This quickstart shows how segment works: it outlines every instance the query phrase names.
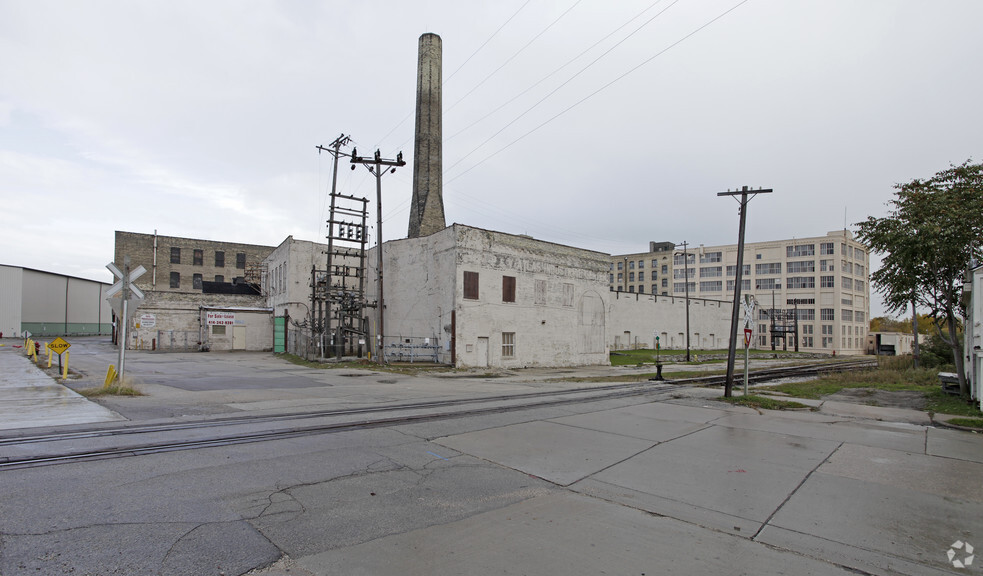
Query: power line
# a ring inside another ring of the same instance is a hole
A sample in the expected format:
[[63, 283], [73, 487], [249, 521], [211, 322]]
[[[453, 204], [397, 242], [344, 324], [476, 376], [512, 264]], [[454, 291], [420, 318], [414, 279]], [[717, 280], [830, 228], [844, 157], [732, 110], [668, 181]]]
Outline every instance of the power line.
[[490, 36], [453, 72], [443, 81], [442, 86], [448, 82], [481, 50], [513, 19], [523, 9], [532, 1], [528, 0], [521, 6]]
[[485, 140], [470, 152], [448, 167], [447, 171], [452, 170], [455, 166], [474, 153], [498, 135], [541, 104], [562, 88], [568, 84], [611, 52], [665, 12], [680, 0], [674, 0], [669, 5], [652, 17], [585, 66], [565, 81], [544, 96], [534, 104]]
[[444, 183], [446, 184], [455, 180], [527, 137], [568, 112], [642, 67], [725, 16], [750, 0], [741, 0], [737, 4], [705, 23], [686, 35], [602, 86], [525, 133], [457, 175], [449, 179], [445, 179]]
[[543, 77], [532, 85], [486, 114], [444, 140], [446, 142], [459, 135], [484, 120], [527, 93], [577, 60], [603, 42], [661, 2], [663, 0], [657, 0], [637, 14], [598, 40], [562, 65]]
[[524, 45], [497, 68], [488, 75], [460, 98], [445, 111], [451, 110], [481, 86], [493, 76], [501, 70], [551, 28], [578, 5], [583, 0], [576, 0], [572, 6], [571, 6]]
[[[449, 76], [443, 80], [442, 85], [445, 84], [455, 75], [482, 49], [503, 29], [509, 24], [522, 9], [532, 1], [528, 0], [518, 9], [497, 29]], [[383, 141], [413, 116], [414, 112], [411, 111], [381, 138], [379, 142]], [[409, 140], [408, 138], [396, 147], [397, 149], [401, 148], [407, 144]]]

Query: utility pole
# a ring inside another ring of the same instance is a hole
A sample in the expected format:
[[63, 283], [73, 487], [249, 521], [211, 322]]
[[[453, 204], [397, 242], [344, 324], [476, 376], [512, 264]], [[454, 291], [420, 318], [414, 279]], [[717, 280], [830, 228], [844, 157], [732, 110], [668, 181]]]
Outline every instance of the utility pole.
[[728, 354], [728, 358], [724, 397], [731, 397], [732, 393], [734, 374], [734, 367], [736, 352], [736, 341], [738, 329], [739, 315], [741, 304], [741, 289], [743, 270], [744, 245], [748, 197], [749, 193], [753, 199], [756, 194], [773, 193], [772, 189], [749, 190], [747, 186], [743, 186], [741, 190], [731, 192], [717, 193], [717, 196], [740, 196], [740, 206], [739, 211], [740, 217], [736, 275]]
[[[321, 357], [324, 356], [324, 338], [330, 334], [333, 340], [333, 353], [339, 361], [344, 353], [346, 342], [350, 339], [365, 338], [366, 328], [364, 318], [364, 281], [367, 205], [367, 199], [337, 193], [337, 172], [339, 156], [349, 156], [339, 149], [351, 143], [351, 137], [341, 134], [329, 147], [317, 146], [318, 151], [326, 151], [333, 156], [332, 182], [328, 231], [327, 267], [323, 273], [324, 290], [319, 290], [320, 283], [315, 269], [312, 273], [312, 330], [312, 337], [315, 329], [320, 338]], [[353, 267], [349, 265], [351, 258], [357, 256], [359, 264], [353, 271], [358, 281], [357, 287], [348, 285]], [[338, 206], [338, 199], [345, 201], [345, 206]], [[360, 344], [357, 348], [358, 357], [362, 357]], [[323, 311], [324, 306], [328, 307], [327, 315]], [[350, 345], [350, 352], [357, 347]], [[339, 241], [346, 246], [339, 247]], [[351, 221], [345, 217], [355, 217]]]
[[688, 263], [688, 254], [687, 250], [688, 242], [684, 241], [681, 245], [683, 246], [684, 274], [685, 311], [686, 346], [686, 362], [690, 362], [690, 310], [689, 291], [688, 286], [689, 282]]
[[402, 152], [398, 152], [395, 160], [383, 159], [379, 150], [375, 151], [373, 158], [359, 157], [355, 148], [353, 148], [351, 158], [352, 169], [354, 170], [356, 164], [362, 164], [375, 176], [377, 185], [377, 267], [378, 299], [377, 303], [378, 311], [376, 352], [377, 362], [380, 359], [384, 344], [384, 301], [383, 278], [383, 256], [382, 251], [383, 247], [382, 226], [382, 198], [381, 179], [383, 174], [388, 171], [393, 174], [396, 167], [404, 166], [405, 162], [402, 157]]
[[[916, 370], [919, 366], [920, 355], [919, 344], [918, 321], [918, 315], [915, 300], [913, 296], [912, 301], [912, 322], [913, 344], [913, 366]], [[879, 351], [875, 352], [879, 354]]]
[[626, 256], [624, 258], [623, 283], [624, 289], [623, 287], [624, 292], [628, 293], [628, 257]]

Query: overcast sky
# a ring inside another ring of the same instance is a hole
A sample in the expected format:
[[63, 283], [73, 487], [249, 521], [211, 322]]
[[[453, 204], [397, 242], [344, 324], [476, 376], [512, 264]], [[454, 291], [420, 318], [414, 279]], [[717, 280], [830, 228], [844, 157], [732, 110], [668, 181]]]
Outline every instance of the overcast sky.
[[[412, 183], [413, 125], [418, 37], [428, 31], [443, 37], [444, 198], [447, 223], [462, 223], [612, 253], [645, 251], [650, 240], [712, 245], [737, 243], [737, 202], [715, 193], [744, 185], [775, 189], [751, 201], [746, 239], [751, 242], [821, 235], [885, 213], [896, 183], [929, 176], [953, 163], [983, 159], [983, 3], [978, 0], [698, 0], [300, 1], [0, 0], [0, 263], [108, 281], [115, 230], [272, 245], [288, 237], [323, 242], [331, 156], [316, 151], [343, 133], [352, 136], [361, 154], [402, 152], [409, 166], [383, 178], [384, 240], [406, 237]], [[375, 182], [366, 170], [342, 168], [339, 191], [375, 200]], [[872, 316], [883, 311], [874, 296]]]

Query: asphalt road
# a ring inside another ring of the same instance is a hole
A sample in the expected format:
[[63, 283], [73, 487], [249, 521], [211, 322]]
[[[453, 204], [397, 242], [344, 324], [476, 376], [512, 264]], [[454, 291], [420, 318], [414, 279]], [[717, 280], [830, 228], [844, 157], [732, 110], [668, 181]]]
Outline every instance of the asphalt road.
[[[983, 436], [932, 427], [921, 413], [827, 402], [816, 412], [758, 412], [717, 402], [718, 391], [700, 389], [342, 431], [237, 445], [0, 471], [0, 575], [42, 574], [279, 575], [376, 574], [972, 574], [980, 567], [956, 568], [950, 559], [966, 560], [966, 543], [983, 546]], [[253, 355], [197, 356], [134, 355], [132, 369], [149, 396], [113, 401], [120, 414], [147, 422], [203, 420], [219, 415], [257, 415], [309, 406], [386, 405], [413, 399], [457, 398], [497, 391], [562, 388], [544, 379], [423, 378], [375, 373], [358, 377], [309, 370]], [[79, 347], [79, 367], [97, 363], [98, 350], [87, 360]], [[223, 375], [220, 365], [228, 361], [238, 368]], [[34, 448], [9, 444], [7, 452]]]

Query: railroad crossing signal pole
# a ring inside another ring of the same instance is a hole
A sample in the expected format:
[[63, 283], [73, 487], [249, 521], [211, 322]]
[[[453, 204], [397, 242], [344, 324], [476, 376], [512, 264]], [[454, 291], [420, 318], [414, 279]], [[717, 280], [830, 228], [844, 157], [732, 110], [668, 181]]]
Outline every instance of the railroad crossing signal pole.
[[731, 397], [732, 395], [739, 317], [741, 306], [741, 295], [746, 217], [747, 207], [750, 193], [752, 199], [756, 194], [773, 193], [772, 189], [749, 190], [748, 186], [743, 186], [741, 190], [729, 191], [722, 193], [717, 193], [717, 196], [741, 196], [739, 212], [740, 216], [738, 249], [737, 250], [737, 262], [733, 306], [731, 323], [724, 397]]
[[377, 338], [376, 359], [380, 362], [383, 347], [384, 323], [383, 273], [382, 236], [382, 203], [381, 180], [383, 174], [388, 171], [395, 172], [395, 167], [400, 167], [406, 165], [399, 151], [395, 160], [383, 159], [379, 150], [375, 151], [373, 158], [357, 156], [357, 149], [353, 148], [351, 158], [352, 169], [355, 170], [355, 164], [363, 164], [375, 176], [377, 185], [377, 270], [378, 292], [377, 311], [378, 315], [377, 328]]
[[107, 290], [106, 295], [111, 298], [121, 291], [120, 325], [117, 337], [119, 349], [118, 368], [117, 372], [120, 385], [123, 383], [125, 352], [127, 341], [126, 329], [128, 324], [130, 312], [127, 305], [131, 299], [142, 300], [144, 296], [143, 292], [132, 283], [145, 273], [146, 269], [141, 265], [134, 269], [130, 270], [130, 256], [124, 256], [124, 265], [122, 271], [113, 263], [109, 263], [107, 267], [119, 280]]

